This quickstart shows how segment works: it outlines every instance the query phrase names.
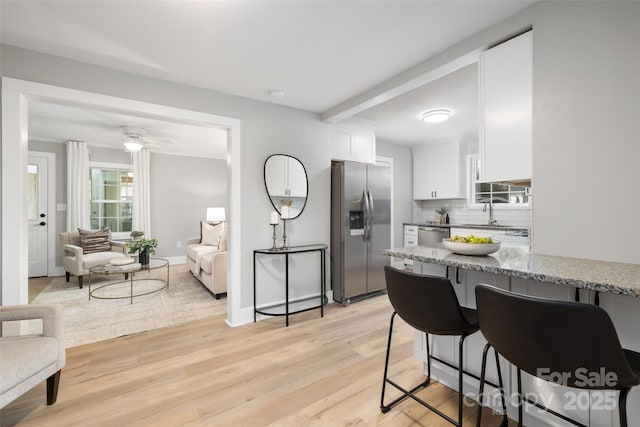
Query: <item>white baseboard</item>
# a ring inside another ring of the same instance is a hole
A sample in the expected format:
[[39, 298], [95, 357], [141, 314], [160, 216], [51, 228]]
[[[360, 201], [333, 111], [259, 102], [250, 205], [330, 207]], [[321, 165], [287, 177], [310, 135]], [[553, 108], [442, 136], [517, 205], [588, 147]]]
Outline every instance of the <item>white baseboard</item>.
[[65, 271], [63, 267], [58, 267], [57, 265], [53, 271], [48, 271], [48, 277], [52, 277], [63, 276], [65, 275]]
[[170, 265], [181, 264], [186, 264], [186, 255], [184, 256], [168, 257], [164, 258], [168, 260]]
[[[289, 303], [293, 303], [295, 302], [308, 300], [316, 298], [319, 298], [320, 294], [320, 293], [316, 294], [311, 294], [295, 298], [291, 298], [289, 299]], [[268, 308], [266, 309], [276, 306], [282, 305], [286, 304], [284, 299], [276, 301], [272, 301], [266, 304], [259, 305], [257, 309], [263, 309]]]
[[230, 323], [229, 318], [225, 319], [225, 322], [231, 327], [236, 327], [251, 323], [253, 322], [253, 307], [245, 307], [247, 308], [242, 308], [240, 313], [239, 320], [237, 323]]
[[[253, 318], [254, 312], [253, 307], [246, 307], [241, 309], [241, 311], [238, 322], [233, 324], [229, 322], [228, 318], [224, 321], [231, 327], [235, 327], [251, 323], [253, 322], [254, 316]], [[290, 302], [302, 300], [316, 297], [316, 298], [320, 295], [318, 294], [290, 300]], [[333, 291], [328, 289], [325, 295], [330, 303], [333, 297]], [[266, 315], [262, 315], [258, 313], [257, 316], [257, 320], [273, 317]], [[280, 302], [273, 302], [269, 304], [269, 306], [273, 305], [284, 304], [284, 299]]]

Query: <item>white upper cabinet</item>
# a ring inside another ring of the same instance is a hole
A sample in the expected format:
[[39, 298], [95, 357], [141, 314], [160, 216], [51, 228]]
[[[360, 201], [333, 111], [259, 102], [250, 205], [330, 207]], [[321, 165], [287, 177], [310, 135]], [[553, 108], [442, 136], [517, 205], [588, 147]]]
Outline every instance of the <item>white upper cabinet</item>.
[[480, 75], [480, 152], [481, 173], [480, 182], [509, 182], [520, 183], [532, 180], [532, 30], [494, 47], [484, 52], [481, 56], [479, 65]]
[[333, 160], [338, 160], [353, 161], [367, 163], [375, 163], [376, 152], [375, 139], [375, 133], [371, 131], [366, 130], [340, 126], [335, 126], [332, 131], [332, 135], [331, 156]]
[[459, 141], [451, 141], [446, 143], [432, 144], [414, 148], [413, 153], [414, 200], [443, 199], [466, 198], [466, 191], [464, 187], [465, 179], [465, 169], [461, 167], [461, 149]]

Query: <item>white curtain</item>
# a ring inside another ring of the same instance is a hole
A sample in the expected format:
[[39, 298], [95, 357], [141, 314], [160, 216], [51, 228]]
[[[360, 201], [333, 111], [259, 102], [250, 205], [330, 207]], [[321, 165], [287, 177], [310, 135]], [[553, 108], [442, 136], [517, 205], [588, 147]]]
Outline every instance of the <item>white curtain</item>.
[[86, 143], [77, 141], [67, 141], [67, 231], [75, 231], [79, 228], [90, 229], [90, 219], [89, 158], [89, 149]]
[[144, 238], [151, 238], [150, 215], [150, 152], [145, 149], [136, 152], [132, 152], [133, 176], [133, 196], [132, 217], [133, 230], [144, 232]]

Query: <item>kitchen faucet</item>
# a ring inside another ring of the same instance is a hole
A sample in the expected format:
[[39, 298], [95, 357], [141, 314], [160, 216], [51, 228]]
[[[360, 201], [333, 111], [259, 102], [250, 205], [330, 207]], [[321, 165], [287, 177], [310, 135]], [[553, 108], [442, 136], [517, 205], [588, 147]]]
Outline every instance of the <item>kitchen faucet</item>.
[[489, 216], [488, 225], [493, 225], [497, 223], [498, 221], [493, 218], [493, 204], [490, 198], [489, 200], [485, 201], [484, 202], [483, 212], [487, 212], [487, 204], [489, 207]]
[[494, 219], [493, 208], [493, 200], [497, 200], [508, 204], [509, 200], [501, 197], [495, 196], [492, 197], [490, 197], [483, 199], [478, 200], [478, 202], [480, 202], [484, 203], [483, 212], [487, 212], [487, 204], [489, 207], [489, 214], [488, 225], [493, 225], [497, 224], [498, 220]]

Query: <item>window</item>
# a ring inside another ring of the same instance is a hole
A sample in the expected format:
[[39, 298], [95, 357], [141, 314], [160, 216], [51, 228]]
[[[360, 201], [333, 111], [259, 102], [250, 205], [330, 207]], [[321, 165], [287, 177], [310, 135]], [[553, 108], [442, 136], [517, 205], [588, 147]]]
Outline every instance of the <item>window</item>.
[[91, 206], [90, 223], [92, 229], [110, 228], [115, 237], [127, 237], [132, 229], [133, 174], [130, 165], [107, 165], [91, 163], [90, 168], [90, 202]]
[[491, 201], [495, 207], [500, 206], [512, 208], [522, 207], [529, 208], [530, 187], [519, 186], [501, 183], [486, 183], [478, 182], [480, 163], [478, 155], [470, 155], [468, 158], [469, 174], [470, 178], [469, 183], [469, 207], [480, 207], [486, 202]]

